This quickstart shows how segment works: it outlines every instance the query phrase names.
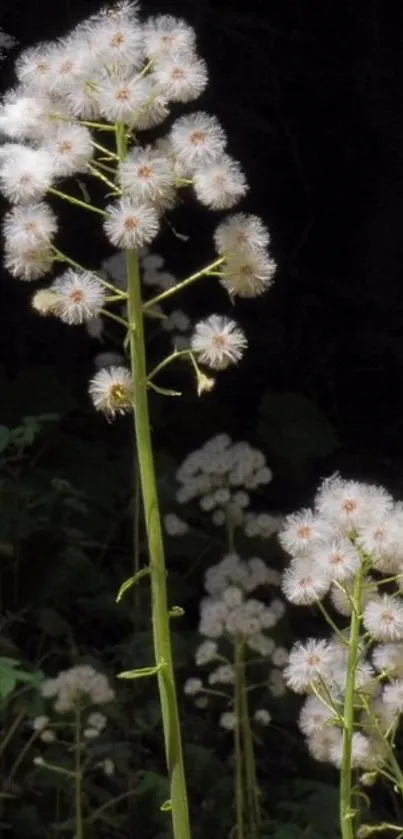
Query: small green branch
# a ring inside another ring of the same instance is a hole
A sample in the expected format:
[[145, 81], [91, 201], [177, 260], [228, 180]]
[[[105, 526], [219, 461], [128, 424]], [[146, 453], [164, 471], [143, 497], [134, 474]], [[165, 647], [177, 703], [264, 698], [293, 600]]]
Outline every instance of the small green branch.
[[91, 204], [76, 198], [68, 194], [62, 192], [58, 190], [53, 187], [49, 187], [47, 191], [51, 194], [56, 196], [72, 204], [73, 205], [78, 206], [96, 214], [105, 217], [108, 215], [106, 211], [99, 208], [95, 207]]
[[105, 288], [113, 292], [117, 296], [123, 295], [124, 299], [127, 299], [127, 295], [112, 284], [105, 280], [97, 274], [86, 268], [76, 261], [52, 245], [52, 250], [55, 255], [55, 261], [65, 263], [78, 271], [85, 273], [94, 273], [94, 276], [99, 283]]
[[189, 358], [192, 354], [190, 350], [186, 349], [180, 351], [176, 350], [161, 362], [148, 374], [147, 378], [147, 382], [150, 383], [154, 377], [174, 361], [180, 358], [188, 357]]
[[166, 290], [143, 304], [143, 312], [167, 299], [188, 287], [203, 277], [207, 276], [219, 266], [223, 264], [226, 260], [226, 257], [221, 257], [203, 269], [190, 276], [173, 287]]

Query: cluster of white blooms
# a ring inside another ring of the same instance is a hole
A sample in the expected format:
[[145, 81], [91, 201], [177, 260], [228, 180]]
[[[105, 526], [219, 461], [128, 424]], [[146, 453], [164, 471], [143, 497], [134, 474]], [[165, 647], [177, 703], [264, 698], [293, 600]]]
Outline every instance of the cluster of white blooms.
[[[84, 727], [81, 735], [87, 740], [91, 740], [97, 738], [105, 728], [107, 723], [106, 717], [98, 711], [89, 713], [84, 722]], [[32, 727], [34, 731], [38, 732], [40, 739], [45, 743], [51, 743], [56, 740], [56, 736], [55, 732], [52, 728], [52, 724], [49, 716], [45, 715], [40, 715], [33, 719], [32, 723]], [[72, 704], [70, 708], [66, 708], [65, 696], [61, 704], [57, 705], [57, 700], [54, 706], [55, 710], [60, 713], [64, 713], [68, 710], [72, 710]], [[49, 679], [47, 688], [44, 695], [50, 696], [46, 692], [49, 688]], [[53, 686], [49, 689], [53, 691]], [[75, 706], [77, 705], [77, 701], [75, 701]]]
[[[279, 584], [281, 578], [257, 556], [244, 562], [236, 552], [227, 555], [216, 565], [209, 568], [205, 575], [205, 590], [208, 595], [201, 600], [200, 609], [199, 633], [202, 639], [195, 652], [196, 666], [209, 670], [204, 683], [202, 678], [189, 678], [185, 684], [184, 690], [187, 695], [194, 697], [196, 705], [203, 707], [207, 704], [209, 693], [214, 694], [215, 685], [227, 687], [228, 705], [232, 705], [237, 672], [235, 649], [240, 643], [251, 659], [270, 662], [270, 677], [267, 682], [268, 691], [278, 696], [285, 691], [281, 670], [286, 652], [277, 646], [269, 633], [283, 616], [285, 609], [284, 601], [274, 596], [268, 605], [268, 586]], [[221, 715], [220, 726], [229, 729], [235, 726], [236, 717], [231, 710]], [[258, 709], [255, 715], [255, 721], [265, 726], [270, 720], [270, 714], [264, 709]], [[263, 600], [258, 590], [266, 589]]]
[[[41, 691], [44, 698], [54, 699], [53, 707], [56, 712], [63, 714], [73, 711], [77, 706], [102, 705], [111, 702], [115, 695], [106, 676], [96, 670], [90, 665], [76, 665], [68, 670], [61, 671], [55, 678], [48, 679], [43, 683]], [[97, 729], [98, 733], [104, 727], [105, 719], [101, 714], [93, 712], [88, 719], [87, 730], [93, 731]]]
[[[243, 527], [249, 537], [259, 536], [268, 538], [279, 529], [280, 517], [266, 513], [256, 513], [249, 511], [250, 499], [249, 492], [266, 485], [272, 480], [272, 473], [267, 465], [264, 454], [244, 441], [233, 443], [228, 434], [218, 434], [206, 442], [201, 448], [194, 451], [185, 458], [176, 473], [176, 478], [180, 486], [176, 494], [176, 501], [182, 505], [196, 499], [202, 511], [211, 514], [213, 523], [219, 527], [230, 520], [232, 525]], [[179, 529], [176, 535], [182, 535]]]
[[[352, 747], [353, 766], [369, 770], [379, 768], [388, 757], [383, 735], [393, 732], [403, 711], [403, 505], [395, 502], [383, 488], [343, 479], [336, 475], [324, 481], [316, 496], [313, 507], [288, 517], [279, 536], [282, 546], [292, 556], [283, 578], [283, 590], [288, 600], [297, 605], [310, 605], [328, 598], [330, 607], [342, 618], [349, 618], [353, 610], [360, 619], [360, 637], [354, 687], [356, 724]], [[342, 721], [346, 685], [349, 648], [348, 632], [342, 624], [338, 635], [329, 640], [309, 638], [305, 643], [297, 642], [291, 651], [284, 673], [287, 684], [295, 692], [308, 694], [300, 716], [300, 725], [313, 758], [340, 766], [342, 751]]]
[[6, 33], [0, 28], [0, 61], [4, 56], [4, 51], [11, 49], [17, 44], [17, 40], [12, 36]]
[[[51, 271], [54, 263], [64, 258], [54, 245], [59, 223], [54, 213], [44, 200], [49, 194], [60, 197], [59, 181], [83, 172], [102, 180], [113, 198], [104, 210], [73, 198], [74, 203], [90, 208], [101, 217], [106, 238], [118, 249], [140, 249], [156, 239], [163, 214], [177, 203], [178, 190], [191, 186], [198, 200], [212, 210], [231, 210], [249, 189], [240, 165], [228, 155], [226, 134], [216, 117], [200, 111], [175, 118], [167, 135], [153, 143], [139, 144], [138, 133], [160, 125], [170, 114], [170, 103], [189, 103], [204, 91], [208, 80], [206, 64], [197, 54], [195, 32], [184, 21], [165, 14], [141, 21], [137, 3], [123, 0], [113, 8], [107, 8], [83, 21], [64, 38], [23, 50], [16, 62], [17, 85], [6, 93], [0, 105], [0, 130], [9, 141], [0, 146], [0, 190], [13, 205], [3, 224], [5, 266], [13, 276], [26, 281], [39, 280]], [[261, 219], [240, 212], [221, 221], [215, 234], [217, 276], [230, 296], [254, 297], [263, 293], [271, 284], [277, 266], [268, 251], [270, 236]], [[32, 305], [41, 315], [55, 315], [69, 325], [87, 323], [92, 333], [100, 337], [99, 317], [108, 301], [102, 277], [71, 262], [70, 267], [47, 288], [36, 292]], [[199, 362], [219, 371], [240, 360], [247, 345], [245, 335], [232, 319], [214, 314], [196, 325], [189, 345]], [[112, 416], [131, 407], [121, 396], [121, 369], [110, 368], [108, 378], [97, 372], [90, 390], [96, 408]], [[117, 153], [108, 151], [108, 164], [96, 128], [106, 123], [116, 126]], [[189, 346], [182, 335], [190, 328], [185, 314], [176, 312], [166, 324], [180, 332], [178, 346]], [[211, 380], [204, 376], [205, 389]], [[172, 281], [165, 272], [165, 284]]]

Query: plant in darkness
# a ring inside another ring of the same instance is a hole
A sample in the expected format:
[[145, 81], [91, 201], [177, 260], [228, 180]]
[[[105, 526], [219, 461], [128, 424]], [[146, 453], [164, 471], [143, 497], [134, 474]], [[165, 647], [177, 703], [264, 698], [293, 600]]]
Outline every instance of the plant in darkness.
[[[173, 103], [190, 103], [202, 93], [208, 82], [206, 63], [197, 55], [195, 32], [183, 21], [166, 14], [143, 21], [136, 4], [124, 1], [87, 19], [60, 40], [24, 50], [15, 62], [17, 85], [4, 96], [0, 112], [0, 130], [8, 139], [0, 148], [0, 189], [11, 205], [3, 221], [4, 263], [11, 276], [30, 283], [51, 275], [50, 283], [33, 293], [32, 306], [43, 317], [53, 316], [70, 326], [87, 325], [98, 318], [109, 318], [122, 328], [123, 362], [98, 368], [88, 385], [93, 407], [111, 421], [121, 414], [133, 413], [133, 465], [139, 472], [149, 559], [140, 576], [149, 576], [155, 661], [145, 668], [120, 673], [121, 678], [136, 679], [156, 675], [158, 682], [170, 792], [161, 808], [171, 812], [175, 839], [188, 839], [190, 832], [185, 773], [170, 632], [171, 613], [167, 597], [165, 555], [149, 417], [149, 391], [173, 395], [158, 383], [161, 372], [177, 359], [188, 363], [195, 377], [199, 395], [215, 386], [213, 374], [241, 360], [248, 342], [243, 331], [233, 319], [215, 312], [192, 326], [188, 347], [175, 350], [150, 370], [146, 350], [146, 318], [158, 317], [163, 303], [203, 278], [213, 278], [231, 299], [259, 297], [271, 286], [276, 266], [268, 252], [269, 234], [260, 218], [239, 212], [220, 219], [216, 227], [213, 252], [206, 266], [144, 301], [139, 251], [157, 238], [164, 216], [175, 206], [182, 191], [191, 188], [201, 205], [212, 211], [232, 210], [249, 189], [240, 164], [228, 155], [226, 133], [215, 116], [199, 111], [174, 118], [167, 132], [154, 142], [142, 133], [163, 125]], [[101, 228], [106, 242], [124, 252], [124, 282], [117, 285], [58, 247], [57, 201], [67, 201]], [[105, 191], [102, 206], [73, 192], [76, 175], [85, 175]], [[83, 835], [79, 787], [76, 802], [76, 839]], [[135, 577], [123, 585], [120, 596], [136, 581]], [[76, 766], [75, 779], [81, 779], [81, 766]], [[81, 717], [75, 728], [81, 738]], [[74, 754], [81, 756], [81, 739]]]

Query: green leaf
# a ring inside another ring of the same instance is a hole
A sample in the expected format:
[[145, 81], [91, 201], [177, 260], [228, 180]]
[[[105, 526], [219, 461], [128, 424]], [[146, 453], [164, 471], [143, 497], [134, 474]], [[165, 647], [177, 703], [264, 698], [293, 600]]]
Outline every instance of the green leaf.
[[337, 448], [339, 444], [335, 431], [325, 416], [314, 401], [298, 394], [287, 393], [278, 395], [274, 394], [266, 394], [263, 398], [259, 409], [260, 419], [258, 425], [258, 433], [266, 448], [274, 454], [291, 462], [303, 463], [313, 458], [323, 458], [328, 456]]
[[148, 677], [152, 676], [157, 675], [160, 670], [165, 666], [165, 662], [161, 662], [155, 666], [141, 668], [129, 671], [125, 671], [117, 675], [117, 677], [123, 679], [135, 679]]

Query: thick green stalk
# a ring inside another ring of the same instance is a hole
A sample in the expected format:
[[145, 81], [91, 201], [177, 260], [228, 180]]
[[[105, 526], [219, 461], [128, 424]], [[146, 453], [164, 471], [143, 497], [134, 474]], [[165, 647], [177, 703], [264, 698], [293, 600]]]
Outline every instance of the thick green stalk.
[[245, 835], [244, 816], [244, 783], [242, 741], [242, 681], [240, 676], [242, 659], [242, 642], [237, 638], [235, 641], [235, 654], [234, 658], [235, 672], [235, 692], [234, 699], [235, 727], [234, 731], [235, 745], [235, 793], [236, 815], [236, 839], [246, 839]]
[[349, 637], [349, 649], [347, 667], [347, 675], [343, 715], [343, 732], [342, 761], [340, 779], [340, 824], [342, 839], [355, 839], [355, 819], [353, 806], [352, 761], [352, 740], [354, 731], [355, 713], [354, 707], [355, 703], [355, 689], [356, 671], [358, 663], [361, 619], [361, 592], [364, 573], [362, 566], [356, 576], [352, 600], [352, 610]]
[[[143, 315], [138, 256], [135, 250], [127, 250], [126, 255], [128, 290], [128, 317], [130, 333], [129, 343], [133, 384], [133, 411], [136, 446], [135, 468], [139, 471], [148, 545], [152, 600], [152, 626], [156, 666], [160, 665], [157, 675], [161, 707], [166, 756], [170, 787], [170, 805], [172, 816], [174, 839], [190, 839], [190, 825], [179, 714], [173, 662], [167, 589], [165, 556], [150, 427]], [[124, 159], [126, 152], [124, 129], [120, 125], [117, 129], [117, 145], [120, 159]]]

